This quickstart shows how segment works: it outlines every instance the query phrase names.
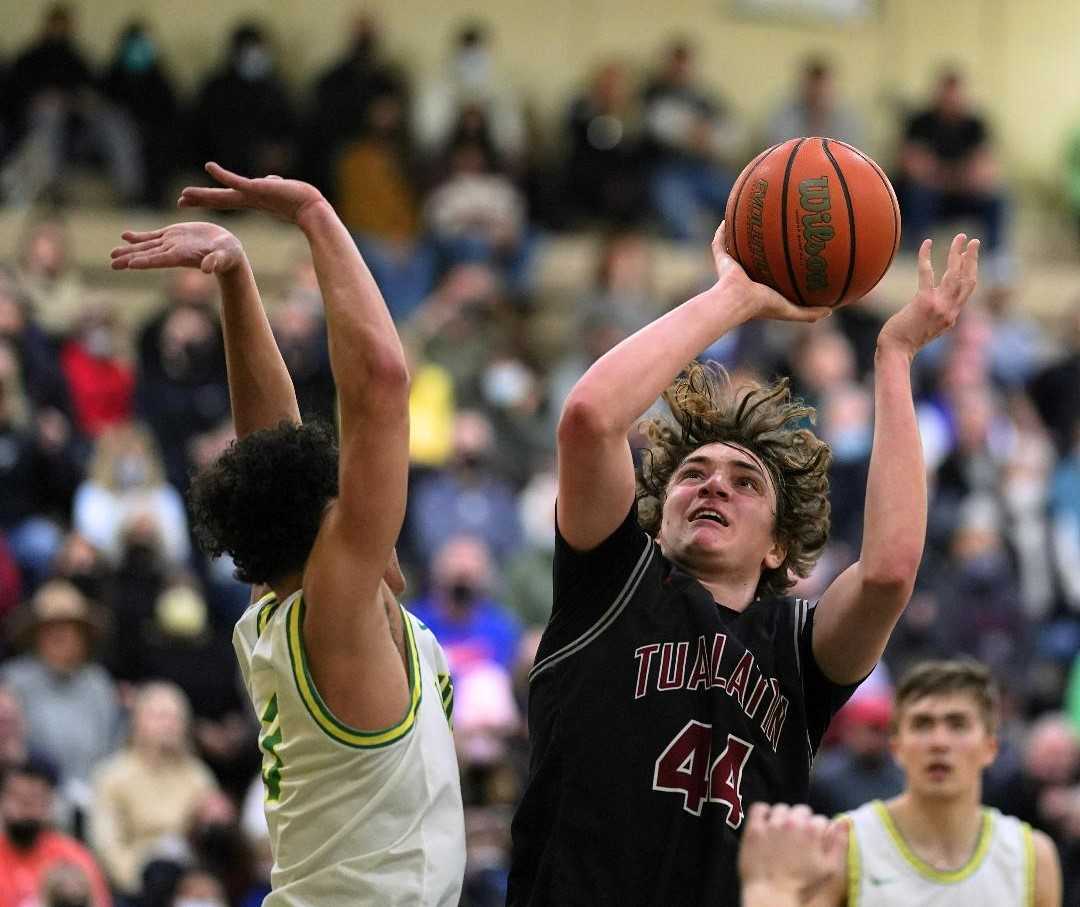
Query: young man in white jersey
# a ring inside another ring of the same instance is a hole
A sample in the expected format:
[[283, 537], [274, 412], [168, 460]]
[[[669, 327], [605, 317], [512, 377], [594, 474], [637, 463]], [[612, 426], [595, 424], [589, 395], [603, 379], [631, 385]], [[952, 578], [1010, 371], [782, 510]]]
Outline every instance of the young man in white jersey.
[[851, 826], [845, 871], [835, 873], [826, 889], [813, 903], [814, 907], [1061, 907], [1062, 879], [1056, 850], [1049, 837], [1015, 818], [981, 805], [981, 772], [994, 761], [997, 751], [998, 694], [986, 668], [974, 661], [930, 661], [914, 667], [902, 680], [897, 690], [891, 750], [907, 778], [905, 790], [892, 800], [867, 803], [846, 817]]
[[218, 277], [230, 392], [238, 441], [192, 482], [191, 501], [197, 535], [208, 554], [232, 556], [238, 577], [264, 589], [237, 624], [233, 641], [261, 728], [267, 818], [275, 862], [266, 907], [344, 907], [358, 904], [457, 905], [464, 871], [464, 830], [458, 771], [449, 721], [452, 696], [445, 659], [431, 632], [396, 603], [405, 585], [393, 550], [405, 510], [408, 457], [408, 373], [402, 348], [384, 301], [345, 227], [315, 187], [278, 178], [246, 179], [209, 163], [206, 171], [225, 188], [187, 188], [179, 206], [259, 210], [298, 226], [309, 243], [325, 307], [330, 355], [340, 406], [340, 451], [328, 426], [302, 425], [291, 379], [272, 335], [246, 255], [236, 237], [214, 224], [185, 223], [146, 233], [124, 233], [127, 244], [113, 251], [114, 269], [197, 267]]

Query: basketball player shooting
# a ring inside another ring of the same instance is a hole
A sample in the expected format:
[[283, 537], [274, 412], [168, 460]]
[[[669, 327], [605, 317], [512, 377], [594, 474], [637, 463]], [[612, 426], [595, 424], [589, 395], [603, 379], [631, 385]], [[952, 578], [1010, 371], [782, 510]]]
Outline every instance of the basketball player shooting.
[[[909, 598], [922, 555], [927, 513], [925, 472], [912, 397], [910, 370], [916, 352], [951, 326], [976, 285], [979, 242], [956, 235], [940, 283], [934, 282], [929, 239], [920, 248], [915, 298], [886, 322], [878, 337], [875, 361], [875, 431], [866, 494], [864, 535], [859, 559], [836, 579], [816, 604], [785, 596], [794, 576], [807, 576], [827, 540], [829, 447], [802, 426], [813, 411], [791, 399], [787, 379], [768, 386], [733, 388], [725, 373], [688, 362], [727, 332], [754, 318], [815, 322], [829, 310], [796, 306], [766, 286], [752, 282], [726, 251], [722, 224], [712, 245], [717, 283], [634, 334], [595, 363], [569, 394], [558, 429], [558, 499], [553, 611], [531, 674], [529, 717], [532, 750], [529, 782], [514, 820], [510, 905], [737, 904], [736, 852], [747, 809], [753, 802], [804, 802], [813, 755], [832, 716], [873, 668]], [[637, 477], [626, 435], [662, 394], [672, 415], [645, 426], [651, 442]]]
[[207, 171], [223, 188], [185, 188], [179, 206], [259, 210], [299, 227], [309, 243], [326, 313], [330, 358], [340, 404], [340, 452], [329, 427], [301, 424], [294, 389], [271, 332], [247, 257], [235, 236], [212, 223], [184, 223], [145, 233], [124, 233], [127, 244], [112, 251], [114, 269], [194, 267], [215, 275], [220, 286], [230, 394], [238, 441], [193, 481], [191, 499], [196, 533], [208, 555], [231, 555], [239, 578], [266, 589], [239, 619], [233, 641], [261, 729], [266, 811], [274, 860], [267, 907], [370, 904], [457, 905], [465, 860], [462, 804], [449, 713], [452, 697], [445, 657], [431, 632], [396, 603], [405, 586], [393, 548], [404, 516], [408, 459], [408, 377], [404, 353], [384, 301], [348, 232], [318, 190], [305, 183], [275, 178], [246, 179], [209, 163]]

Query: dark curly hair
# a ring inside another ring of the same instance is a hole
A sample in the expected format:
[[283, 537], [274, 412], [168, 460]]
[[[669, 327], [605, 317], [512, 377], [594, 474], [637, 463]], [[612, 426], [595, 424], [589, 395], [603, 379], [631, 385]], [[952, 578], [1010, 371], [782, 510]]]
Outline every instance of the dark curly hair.
[[832, 458], [828, 445], [798, 423], [815, 418], [815, 409], [792, 397], [787, 377], [770, 384], [735, 388], [725, 368], [694, 362], [663, 394], [675, 424], [665, 418], [647, 420], [642, 426], [650, 442], [637, 477], [638, 521], [653, 537], [659, 532], [668, 483], [682, 461], [700, 447], [713, 443], [731, 443], [752, 451], [767, 467], [777, 494], [776, 538], [786, 549], [785, 559], [778, 567], [763, 571], [756, 594], [778, 596], [795, 584], [794, 576], [807, 577], [827, 541], [830, 525], [828, 469]]
[[338, 450], [333, 430], [328, 424], [316, 422], [300, 425], [284, 420], [275, 427], [255, 432], [234, 443], [215, 461], [193, 477], [189, 497], [195, 537], [203, 551], [212, 558], [226, 553], [234, 559], [237, 579], [249, 583], [267, 583], [304, 568], [329, 502], [338, 495]]

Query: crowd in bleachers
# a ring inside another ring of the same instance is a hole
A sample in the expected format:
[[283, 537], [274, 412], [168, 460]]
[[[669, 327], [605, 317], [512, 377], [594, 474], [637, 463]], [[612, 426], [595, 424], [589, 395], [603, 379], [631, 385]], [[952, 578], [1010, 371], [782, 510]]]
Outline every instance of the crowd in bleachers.
[[[167, 278], [154, 313], [133, 332], [69, 260], [64, 172], [73, 162], [103, 167], [121, 204], [160, 207], [175, 181], [209, 158], [246, 174], [281, 173], [311, 180], [333, 199], [380, 283], [411, 358], [412, 467], [408, 513], [398, 549], [410, 586], [404, 601], [441, 639], [455, 677], [455, 728], [465, 795], [469, 861], [464, 904], [503, 903], [511, 814], [527, 772], [526, 676], [551, 605], [555, 423], [569, 388], [597, 357], [677, 301], [656, 292], [653, 234], [703, 244], [756, 137], [696, 74], [693, 44], [672, 41], [655, 72], [639, 86], [626, 62], [604, 62], [568, 106], [559, 141], [539, 141], [524, 101], [510, 92], [493, 62], [490, 29], [477, 23], [459, 31], [445, 72], [423, 85], [383, 55], [375, 22], [358, 19], [344, 57], [314, 81], [306, 107], [294, 106], [264, 25], [236, 29], [220, 66], [190, 99], [178, 96], [150, 29], [132, 22], [103, 71], [79, 51], [72, 11], [54, 7], [33, 44], [6, 66], [0, 110], [0, 189], [4, 203], [50, 202], [49, 212], [29, 219], [17, 259], [0, 263], [0, 620], [0, 907], [11, 867], [35, 864], [43, 905], [126, 905], [255, 905], [268, 888], [269, 855], [261, 807], [257, 726], [239, 681], [229, 635], [249, 596], [226, 561], [208, 562], [191, 541], [184, 497], [191, 475], [232, 440], [221, 328], [213, 279], [190, 269]], [[901, 779], [887, 752], [891, 679], [919, 659], [967, 653], [989, 664], [1007, 694], [1001, 754], [986, 778], [986, 800], [1046, 830], [1061, 848], [1070, 900], [1080, 888], [1080, 305], [1060, 324], [1039, 323], [1011, 305], [1005, 200], [984, 121], [968, 109], [958, 73], [945, 73], [932, 104], [909, 121], [895, 159], [908, 240], [915, 243], [941, 218], [976, 218], [990, 250], [987, 280], [956, 329], [916, 360], [918, 413], [932, 490], [928, 543], [917, 589], [880, 667], [838, 719], [818, 763], [811, 804], [831, 813], [898, 792]], [[744, 379], [790, 374], [832, 449], [832, 537], [815, 571], [794, 593], [810, 599], [857, 556], [873, 421], [870, 375], [879, 320], [871, 307], [852, 306], [812, 328], [752, 323], [721, 339], [705, 355]], [[334, 397], [319, 290], [309, 261], [297, 260], [270, 316], [305, 418], [334, 419]], [[592, 279], [578, 288], [572, 322], [553, 332], [531, 277], [545, 235], [573, 228], [602, 233]], [[838, 101], [827, 61], [810, 61], [790, 101], [768, 118], [768, 142], [814, 133], [861, 141], [859, 115]]]

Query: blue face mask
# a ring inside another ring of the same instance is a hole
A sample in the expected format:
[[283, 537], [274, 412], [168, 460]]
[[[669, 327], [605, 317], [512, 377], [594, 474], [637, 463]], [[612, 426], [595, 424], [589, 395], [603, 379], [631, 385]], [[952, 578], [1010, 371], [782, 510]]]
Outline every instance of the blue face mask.
[[127, 72], [140, 73], [147, 71], [155, 63], [157, 54], [156, 47], [152, 41], [145, 35], [135, 35], [126, 41], [121, 54], [121, 65]]
[[870, 426], [861, 427], [857, 426], [840, 430], [831, 434], [829, 438], [829, 444], [834, 458], [837, 462], [844, 463], [858, 462], [867, 458], [870, 454], [873, 440], [872, 430]]

